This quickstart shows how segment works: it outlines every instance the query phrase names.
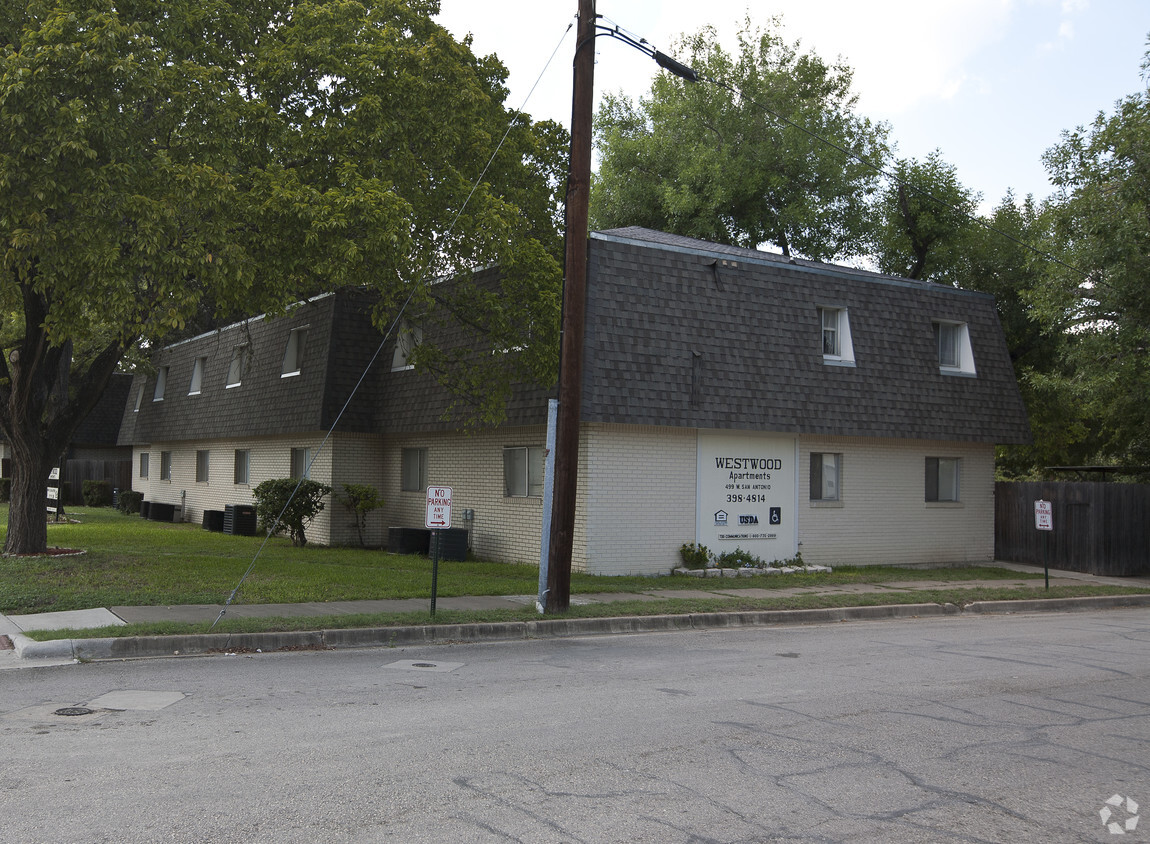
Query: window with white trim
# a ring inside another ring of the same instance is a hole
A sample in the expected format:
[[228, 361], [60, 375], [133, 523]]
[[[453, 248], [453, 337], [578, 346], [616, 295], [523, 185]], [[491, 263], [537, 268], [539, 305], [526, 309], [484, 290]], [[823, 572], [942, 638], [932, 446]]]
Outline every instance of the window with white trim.
[[139, 477], [146, 480], [149, 476], [149, 452], [141, 452], [139, 456]]
[[960, 502], [960, 488], [961, 460], [957, 458], [927, 457], [925, 465], [925, 501], [930, 502]]
[[428, 485], [428, 448], [403, 448], [401, 458], [401, 491], [420, 492], [425, 491]]
[[246, 449], [237, 449], [234, 453], [234, 483], [238, 485], [248, 484], [250, 480], [250, 450]]
[[246, 374], [250, 360], [250, 345], [245, 344], [234, 347], [230, 362], [225, 387], [228, 389], [239, 386]]
[[824, 363], [835, 365], [854, 365], [854, 359], [848, 312], [845, 307], [818, 307], [821, 330], [821, 341]]
[[194, 362], [189, 391], [188, 395], [200, 395], [202, 391], [203, 376], [206, 367], [207, 357], [197, 357]]
[[163, 401], [166, 388], [166, 383], [169, 370], [169, 366], [162, 366], [157, 369], [156, 381], [153, 398], [154, 402]]
[[138, 393], [137, 398], [135, 403], [134, 412], [139, 412], [145, 392], [146, 387], [142, 385]]
[[965, 375], [975, 375], [975, 365], [970, 341], [968, 324], [937, 320], [932, 322], [932, 328], [938, 360], [939, 369], [942, 374]]
[[391, 370], [393, 372], [413, 369], [414, 365], [408, 362], [413, 351], [422, 341], [422, 328], [404, 321], [399, 325]]
[[281, 377], [288, 377], [300, 374], [305, 352], [308, 330], [308, 326], [303, 326], [292, 330], [289, 335], [282, 365]]
[[540, 446], [532, 447], [504, 447], [503, 453], [505, 497], [542, 497], [544, 482], [544, 448]]
[[172, 465], [172, 457], [170, 451], [161, 451], [160, 456], [160, 480], [165, 481], [171, 481]]
[[312, 456], [312, 452], [310, 448], [304, 447], [291, 449], [290, 477], [295, 479], [308, 478]]
[[812, 453], [810, 461], [810, 500], [815, 501], [838, 501], [840, 497], [840, 483], [841, 477], [842, 455], [835, 453]]
[[210, 450], [196, 450], [196, 468], [195, 479], [197, 483], [207, 483], [209, 480]]

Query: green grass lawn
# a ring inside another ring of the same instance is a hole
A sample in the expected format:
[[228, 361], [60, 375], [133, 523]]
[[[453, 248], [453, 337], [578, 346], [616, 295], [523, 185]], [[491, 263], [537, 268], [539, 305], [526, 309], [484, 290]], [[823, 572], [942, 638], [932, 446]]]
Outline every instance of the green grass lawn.
[[[206, 531], [196, 525], [152, 522], [106, 509], [77, 509], [69, 513], [78, 523], [49, 524], [49, 546], [85, 550], [85, 555], [65, 557], [0, 557], [0, 613], [18, 614], [126, 605], [222, 604], [254, 561], [263, 538], [241, 537]], [[428, 558], [355, 548], [293, 547], [286, 538], [276, 537], [265, 546], [236, 599], [237, 603], [283, 603], [396, 598], [422, 598], [430, 596], [432, 564]], [[723, 590], [919, 580], [959, 583], [964, 580], [1017, 579], [1026, 575], [993, 567], [918, 569], [843, 566], [828, 574], [801, 574], [722, 579]], [[442, 596], [536, 594], [538, 582], [537, 566], [470, 561], [440, 563], [437, 595]], [[606, 577], [572, 573], [572, 593], [648, 591], [652, 589], [694, 589], [719, 587], [718, 581], [679, 577]], [[578, 608], [578, 614], [653, 612], [659, 609], [650, 602], [633, 607], [615, 604], [608, 608]], [[724, 604], [731, 609], [763, 607], [763, 598]], [[677, 611], [702, 611], [705, 605], [676, 600]], [[0, 529], [6, 528], [7, 507], [0, 508]], [[499, 620], [489, 613], [485, 620]]]

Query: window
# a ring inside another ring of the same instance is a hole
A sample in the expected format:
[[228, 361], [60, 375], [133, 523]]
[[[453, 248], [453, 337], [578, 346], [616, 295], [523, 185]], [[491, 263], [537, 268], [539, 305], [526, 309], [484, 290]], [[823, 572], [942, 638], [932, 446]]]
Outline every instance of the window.
[[189, 395], [199, 395], [202, 390], [203, 377], [207, 359], [206, 357], [197, 357], [194, 362], [190, 386], [189, 387]]
[[229, 365], [226, 384], [226, 388], [232, 388], [240, 385], [247, 370], [250, 358], [250, 346], [246, 345], [235, 346]]
[[297, 479], [308, 478], [312, 452], [310, 448], [291, 448], [291, 455], [290, 477]]
[[138, 393], [134, 409], [134, 412], [139, 412], [145, 392], [145, 386], [141, 386], [141, 388]]
[[414, 369], [413, 365], [407, 362], [412, 352], [422, 341], [422, 329], [417, 326], [412, 326], [405, 321], [400, 326], [393, 356], [392, 367], [392, 372]]
[[160, 458], [160, 480], [167, 481], [171, 481], [171, 451], [161, 451]]
[[854, 365], [853, 349], [847, 308], [820, 307], [821, 341], [824, 363], [835, 365]]
[[428, 487], [428, 450], [424, 448], [403, 448], [402, 452], [401, 479], [401, 490], [406, 491], [414, 491], [423, 492]]
[[249, 483], [250, 475], [250, 450], [246, 449], [236, 449], [234, 459], [234, 483], [240, 485]]
[[149, 477], [149, 453], [143, 451], [139, 456], [139, 477], [145, 479]]
[[933, 321], [932, 327], [940, 371], [944, 374], [975, 375], [975, 368], [967, 324], [939, 321]]
[[209, 479], [209, 474], [210, 452], [207, 450], [196, 450], [196, 474], [195, 479], [197, 483], [206, 483]]
[[505, 497], [541, 497], [543, 493], [544, 475], [544, 449], [540, 447], [505, 447], [503, 452]]
[[283, 360], [281, 377], [295, 376], [300, 373], [304, 357], [308, 327], [295, 328], [290, 332]]
[[153, 401], [163, 401], [166, 388], [166, 384], [169, 368], [168, 366], [161, 366], [157, 371], [156, 383], [154, 392]]
[[960, 460], [955, 458], [926, 457], [926, 482], [925, 499], [929, 502], [958, 502], [960, 485]]
[[815, 501], [838, 501], [840, 494], [840, 479], [842, 459], [842, 455], [833, 453], [812, 453], [810, 467], [810, 500]]

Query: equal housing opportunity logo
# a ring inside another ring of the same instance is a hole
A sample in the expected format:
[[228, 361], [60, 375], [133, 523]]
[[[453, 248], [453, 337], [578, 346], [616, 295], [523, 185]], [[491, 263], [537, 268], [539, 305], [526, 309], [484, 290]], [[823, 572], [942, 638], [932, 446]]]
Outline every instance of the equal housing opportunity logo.
[[1135, 831], [1139, 822], [1138, 805], [1132, 798], [1116, 794], [1105, 801], [1105, 805], [1099, 812], [1103, 824], [1111, 834], [1117, 834], [1121, 835]]

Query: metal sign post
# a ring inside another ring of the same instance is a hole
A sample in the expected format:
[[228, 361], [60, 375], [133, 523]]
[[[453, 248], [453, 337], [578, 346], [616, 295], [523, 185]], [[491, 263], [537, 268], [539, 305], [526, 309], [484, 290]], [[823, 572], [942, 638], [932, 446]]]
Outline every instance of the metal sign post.
[[447, 487], [427, 487], [425, 526], [432, 530], [431, 542], [432, 560], [432, 576], [430, 614], [433, 619], [436, 611], [439, 549], [442, 529], [450, 527], [451, 520], [452, 490]]
[[1035, 525], [1037, 530], [1045, 532], [1043, 543], [1043, 554], [1045, 578], [1045, 588], [1049, 590], [1049, 573], [1048, 562], [1049, 536], [1053, 529], [1052, 502], [1037, 499], [1034, 503], [1035, 511]]

